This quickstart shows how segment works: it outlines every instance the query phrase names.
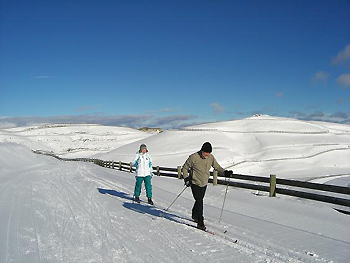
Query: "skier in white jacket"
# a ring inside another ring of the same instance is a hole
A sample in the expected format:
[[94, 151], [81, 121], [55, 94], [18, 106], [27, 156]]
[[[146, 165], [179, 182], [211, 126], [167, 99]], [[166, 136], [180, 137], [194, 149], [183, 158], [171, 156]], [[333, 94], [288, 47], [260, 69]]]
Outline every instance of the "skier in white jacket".
[[146, 194], [148, 198], [148, 203], [152, 205], [153, 205], [152, 196], [152, 190], [151, 179], [153, 175], [152, 172], [153, 170], [152, 165], [152, 161], [151, 157], [148, 153], [147, 147], [145, 144], [141, 144], [140, 149], [136, 155], [134, 161], [132, 165], [136, 168], [136, 180], [134, 194], [134, 199], [137, 203], [141, 203], [139, 198], [141, 191], [142, 184], [143, 180], [145, 182]]

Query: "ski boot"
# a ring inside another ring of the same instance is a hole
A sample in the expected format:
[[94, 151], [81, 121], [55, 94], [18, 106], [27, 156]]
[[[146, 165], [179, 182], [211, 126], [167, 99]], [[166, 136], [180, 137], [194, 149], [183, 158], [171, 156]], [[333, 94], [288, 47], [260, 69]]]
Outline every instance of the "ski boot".
[[197, 228], [201, 230], [206, 231], [206, 228], [204, 224], [199, 224], [198, 222], [197, 227]]

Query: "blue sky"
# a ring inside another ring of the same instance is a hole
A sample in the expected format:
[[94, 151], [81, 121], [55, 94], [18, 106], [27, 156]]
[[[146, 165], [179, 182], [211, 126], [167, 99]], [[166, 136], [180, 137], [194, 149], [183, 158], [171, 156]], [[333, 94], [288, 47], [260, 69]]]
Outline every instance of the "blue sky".
[[242, 1], [111, 1], [1, 0], [0, 122], [4, 126], [11, 124], [20, 125], [37, 122], [86, 122], [137, 127], [146, 126], [179, 127], [202, 122], [241, 119], [257, 113], [311, 120], [320, 120], [349, 123], [350, 115], [350, 2], [346, 0], [314, 1], [310, 0]]

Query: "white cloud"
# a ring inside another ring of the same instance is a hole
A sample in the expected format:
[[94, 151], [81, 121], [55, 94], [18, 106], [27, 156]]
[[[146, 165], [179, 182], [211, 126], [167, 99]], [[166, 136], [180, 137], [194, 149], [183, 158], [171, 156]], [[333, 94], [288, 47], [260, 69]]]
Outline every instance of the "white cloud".
[[216, 102], [214, 102], [210, 104], [211, 107], [215, 114], [217, 114], [225, 110], [226, 108], [218, 103]]
[[83, 106], [74, 110], [74, 111], [79, 112], [84, 112], [92, 110], [94, 110], [100, 106], [98, 105], [94, 105], [90, 106]]
[[160, 109], [159, 111], [161, 112], [165, 112], [166, 113], [178, 111], [178, 109], [176, 108], [171, 108], [167, 107], [167, 108]]
[[336, 81], [337, 84], [345, 88], [349, 88], [350, 86], [350, 74], [342, 74]]
[[340, 64], [345, 64], [350, 63], [350, 44], [348, 44], [345, 48], [345, 49], [339, 52], [336, 57], [332, 58], [332, 63], [337, 65]]
[[0, 119], [0, 128], [6, 128], [24, 126], [46, 124], [58, 124], [62, 123], [67, 124], [99, 124], [109, 126], [120, 126], [136, 128], [144, 127], [177, 128], [195, 124], [194, 120], [198, 117], [194, 115], [174, 115], [166, 117], [158, 117], [154, 115], [117, 115], [107, 116], [99, 114], [91, 115], [84, 115], [63, 116], [41, 117], [12, 117]]
[[328, 81], [330, 74], [328, 72], [322, 71], [318, 71], [313, 77], [313, 83], [316, 84], [320, 83], [322, 84], [326, 84]]
[[30, 77], [33, 79], [45, 79], [54, 78], [54, 76], [40, 75], [41, 76], [36, 76]]
[[336, 112], [329, 116], [332, 118], [337, 118], [342, 120], [350, 118], [349, 117], [349, 115], [347, 113], [343, 112], [339, 112], [341, 111], [337, 112]]
[[191, 125], [187, 122], [197, 118], [197, 116], [195, 115], [171, 115], [173, 116], [163, 117], [159, 117], [150, 121], [150, 126], [153, 127], [172, 128], [179, 128]]
[[279, 98], [283, 96], [284, 94], [281, 92], [279, 92], [275, 94], [276, 98]]
[[336, 102], [339, 104], [346, 103], [350, 103], [350, 97], [348, 98], [337, 99]]
[[350, 119], [350, 117], [348, 113], [342, 112], [339, 111], [332, 114], [327, 114], [321, 111], [316, 111], [310, 114], [303, 112], [294, 111], [290, 111], [289, 113], [289, 117], [302, 120], [311, 121], [321, 121], [337, 123], [345, 123], [343, 124], [349, 123]]

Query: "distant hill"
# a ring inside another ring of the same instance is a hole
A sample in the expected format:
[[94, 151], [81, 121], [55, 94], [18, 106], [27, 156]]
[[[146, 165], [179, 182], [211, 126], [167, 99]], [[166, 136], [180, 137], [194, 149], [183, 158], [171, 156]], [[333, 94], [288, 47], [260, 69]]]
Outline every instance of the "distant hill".
[[199, 150], [204, 142], [208, 141], [212, 143], [214, 156], [224, 168], [232, 169], [236, 173], [268, 176], [272, 173], [285, 178], [309, 180], [335, 175], [350, 174], [350, 126], [336, 123], [309, 121], [263, 115], [256, 115], [246, 119], [204, 124], [186, 127], [182, 129], [161, 131], [161, 129], [144, 127], [139, 130], [131, 128], [84, 124], [66, 124], [20, 127], [8, 129], [0, 129], [0, 142], [13, 142], [24, 145], [31, 149], [51, 151], [57, 155], [64, 157], [88, 157], [127, 162], [132, 161], [141, 144], [146, 144], [152, 157], [155, 166], [176, 167], [183, 164], [189, 155]]
[[217, 160], [223, 167], [231, 169], [236, 173], [269, 176], [272, 172], [280, 177], [301, 179], [308, 180], [313, 178], [331, 175], [350, 174], [350, 125], [324, 122], [311, 122], [294, 119], [276, 117], [264, 115], [258, 115], [245, 119], [196, 125], [177, 130], [169, 130], [123, 146], [108, 153], [99, 154], [94, 157], [103, 159], [130, 162], [133, 158], [141, 142], [146, 144], [153, 159], [155, 165], [170, 167], [175, 167], [183, 164], [189, 155], [199, 150], [202, 144], [207, 141], [211, 142], [213, 147], [213, 153]]

